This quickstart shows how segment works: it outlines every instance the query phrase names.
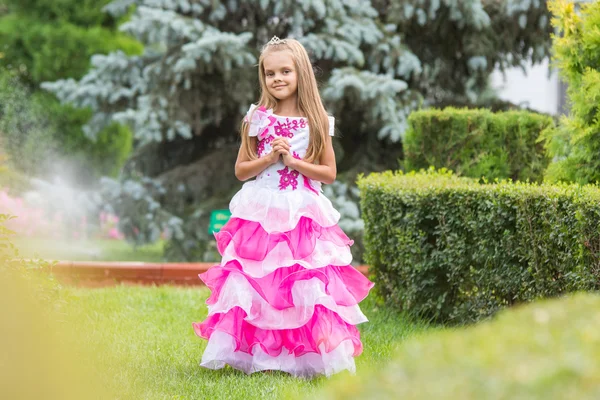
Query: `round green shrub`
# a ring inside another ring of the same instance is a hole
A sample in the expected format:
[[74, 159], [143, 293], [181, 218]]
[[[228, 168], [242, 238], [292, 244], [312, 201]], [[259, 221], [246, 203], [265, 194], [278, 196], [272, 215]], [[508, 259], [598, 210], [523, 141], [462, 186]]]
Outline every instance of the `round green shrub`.
[[424, 172], [372, 174], [360, 180], [361, 202], [365, 224], [365, 258], [378, 288], [388, 305], [428, 319], [455, 324], [469, 323], [487, 318], [502, 308], [544, 297], [559, 296], [569, 292], [599, 289], [600, 282], [600, 190], [595, 186], [533, 184], [505, 181], [482, 185], [472, 179], [458, 177], [447, 171], [430, 171]]
[[489, 180], [509, 178], [515, 180], [542, 181], [544, 171], [549, 162], [541, 135], [555, 126], [551, 116], [520, 110], [495, 113], [486, 109], [460, 109], [448, 107], [443, 109], [431, 109], [415, 111], [409, 115], [409, 126], [404, 143], [404, 168], [409, 171], [432, 167], [439, 168], [447, 168], [462, 176], [477, 178], [485, 177]]
[[600, 295], [578, 294], [561, 299], [535, 303], [516, 309], [503, 311], [495, 319], [473, 327], [437, 332], [409, 340], [401, 345], [393, 361], [385, 367], [370, 371], [360, 371], [356, 377], [340, 376], [314, 398], [324, 400], [343, 399], [462, 400], [527, 399], [531, 400], [600, 399]]

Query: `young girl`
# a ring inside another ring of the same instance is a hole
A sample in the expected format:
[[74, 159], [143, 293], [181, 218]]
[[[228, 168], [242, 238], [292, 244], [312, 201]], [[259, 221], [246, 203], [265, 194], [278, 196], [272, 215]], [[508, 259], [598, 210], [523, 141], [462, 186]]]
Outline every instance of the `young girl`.
[[321, 191], [321, 183], [332, 183], [336, 176], [336, 164], [331, 138], [334, 133], [334, 118], [327, 115], [319, 94], [315, 77], [307, 52], [297, 40], [273, 38], [264, 48], [259, 58], [259, 77], [262, 91], [258, 106], [251, 106], [242, 124], [242, 143], [235, 166], [236, 177], [243, 181], [257, 177], [245, 184], [230, 202], [231, 220], [215, 235], [222, 262], [199, 276], [213, 292], [207, 301], [209, 313], [205, 321], [193, 324], [196, 334], [209, 341], [200, 365], [214, 370], [228, 364], [249, 374], [260, 370], [281, 370], [296, 376], [330, 375], [345, 369], [355, 372], [354, 357], [362, 353], [360, 335], [355, 325], [367, 321], [358, 305], [367, 295], [373, 284], [350, 265], [352, 242], [337, 225], [340, 215]]

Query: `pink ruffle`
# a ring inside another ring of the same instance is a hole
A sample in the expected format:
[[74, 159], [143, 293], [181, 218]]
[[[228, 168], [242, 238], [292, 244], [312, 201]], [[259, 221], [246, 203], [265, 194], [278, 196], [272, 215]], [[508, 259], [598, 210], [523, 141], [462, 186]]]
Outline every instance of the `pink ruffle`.
[[221, 290], [229, 275], [233, 273], [243, 275], [258, 294], [274, 308], [282, 309], [294, 306], [292, 295], [292, 286], [298, 281], [316, 278], [324, 283], [326, 293], [332, 297], [337, 305], [346, 306], [356, 305], [366, 297], [374, 284], [352, 266], [331, 266], [315, 269], [306, 269], [297, 264], [289, 267], [280, 268], [262, 278], [254, 278], [243, 271], [241, 264], [237, 261], [233, 261], [223, 266], [215, 266], [199, 276], [211, 291], [211, 296], [207, 299], [207, 304], [211, 305], [216, 303], [221, 294]]
[[272, 249], [280, 242], [286, 242], [290, 249], [295, 259], [302, 259], [308, 256], [313, 252], [317, 240], [329, 241], [339, 246], [351, 246], [353, 243], [338, 225], [327, 227], [322, 227], [314, 221], [306, 217], [301, 217], [294, 229], [286, 232], [276, 232], [268, 233], [259, 222], [249, 221], [238, 218], [231, 218], [223, 228], [215, 235], [219, 252], [222, 256], [226, 248], [233, 240], [236, 252], [241, 258], [253, 260], [263, 260]]
[[232, 261], [238, 261], [241, 265], [245, 273], [255, 278], [259, 278], [269, 274], [280, 268], [289, 267], [297, 264], [307, 269], [317, 269], [331, 265], [338, 266], [346, 266], [352, 264], [352, 255], [350, 247], [346, 246], [341, 247], [337, 246], [330, 242], [322, 241], [317, 241], [314, 249], [311, 255], [303, 259], [295, 259], [289, 248], [285, 242], [281, 242], [270, 251], [264, 260], [254, 260], [244, 259], [238, 256], [235, 249], [235, 242], [230, 242], [222, 256], [221, 265], [223, 266]]
[[278, 309], [272, 306], [254, 290], [246, 278], [240, 274], [231, 274], [223, 286], [221, 295], [216, 303], [208, 306], [209, 315], [227, 312], [236, 307], [243, 309], [247, 314], [245, 320], [254, 326], [263, 329], [275, 330], [299, 328], [306, 324], [313, 316], [317, 305], [323, 306], [335, 312], [341, 319], [350, 324], [356, 325], [369, 321], [358, 305], [346, 306], [337, 305], [332, 297], [325, 293], [325, 285], [319, 279], [315, 278], [308, 280], [297, 281], [292, 288], [293, 307]]
[[267, 330], [258, 328], [245, 321], [246, 314], [241, 308], [236, 307], [224, 314], [215, 314], [209, 317], [201, 323], [194, 323], [193, 328], [197, 335], [208, 340], [215, 331], [227, 333], [235, 339], [236, 345], [235, 351], [239, 351], [251, 354], [254, 346], [258, 344], [263, 351], [273, 357], [278, 356], [284, 349], [298, 357], [308, 353], [321, 353], [322, 348], [328, 353], [332, 351], [344, 340], [351, 340], [354, 346], [353, 356], [361, 355], [363, 347], [360, 338], [360, 333], [356, 327], [345, 322], [335, 313], [323, 306], [316, 306], [313, 316], [305, 326], [293, 329]]

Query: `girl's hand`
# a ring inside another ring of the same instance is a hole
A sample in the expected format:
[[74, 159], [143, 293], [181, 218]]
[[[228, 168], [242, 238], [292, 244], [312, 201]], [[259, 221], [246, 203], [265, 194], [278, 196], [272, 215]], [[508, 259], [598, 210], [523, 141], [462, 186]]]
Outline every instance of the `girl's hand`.
[[282, 156], [282, 160], [285, 166], [289, 167], [293, 169], [295, 164], [298, 160], [296, 159], [288, 152], [288, 153]]
[[276, 163], [280, 157], [284, 157], [285, 160], [286, 156], [291, 157], [290, 152], [290, 146], [288, 140], [285, 138], [277, 138], [271, 143], [272, 151], [270, 155], [272, 163]]

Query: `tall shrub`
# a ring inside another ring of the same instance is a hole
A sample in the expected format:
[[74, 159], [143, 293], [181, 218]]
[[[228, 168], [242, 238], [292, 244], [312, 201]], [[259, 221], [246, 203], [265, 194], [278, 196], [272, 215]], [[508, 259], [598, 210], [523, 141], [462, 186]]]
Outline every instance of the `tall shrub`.
[[464, 323], [486, 318], [502, 308], [541, 297], [551, 297], [578, 290], [594, 290], [600, 288], [600, 189], [594, 186], [556, 185], [503, 182], [495, 184], [479, 184], [471, 179], [458, 177], [448, 172], [429, 172], [404, 174], [389, 172], [371, 175], [359, 181], [365, 229], [366, 258], [380, 291], [390, 304], [413, 313], [445, 322]]
[[485, 177], [489, 180], [507, 178], [521, 180], [542, 181], [543, 173], [549, 161], [539, 134], [554, 126], [552, 118], [548, 116], [525, 111], [513, 111], [494, 113], [485, 109], [459, 109], [451, 108], [421, 110], [412, 113], [409, 118], [409, 128], [404, 145], [405, 155], [404, 167], [408, 170], [417, 170], [430, 167], [450, 169], [463, 176], [478, 178]]
[[568, 86], [567, 93], [570, 107], [569, 114], [561, 119], [558, 127], [547, 135], [549, 152], [555, 159], [548, 169], [547, 178], [552, 181], [572, 181], [582, 183], [600, 182], [600, 36], [598, 28], [600, 24], [600, 2], [596, 1], [583, 4], [579, 7], [566, 0], [554, 0], [549, 3], [549, 8], [553, 15], [552, 23], [558, 33], [553, 36], [554, 61], [560, 72], [561, 77]]

